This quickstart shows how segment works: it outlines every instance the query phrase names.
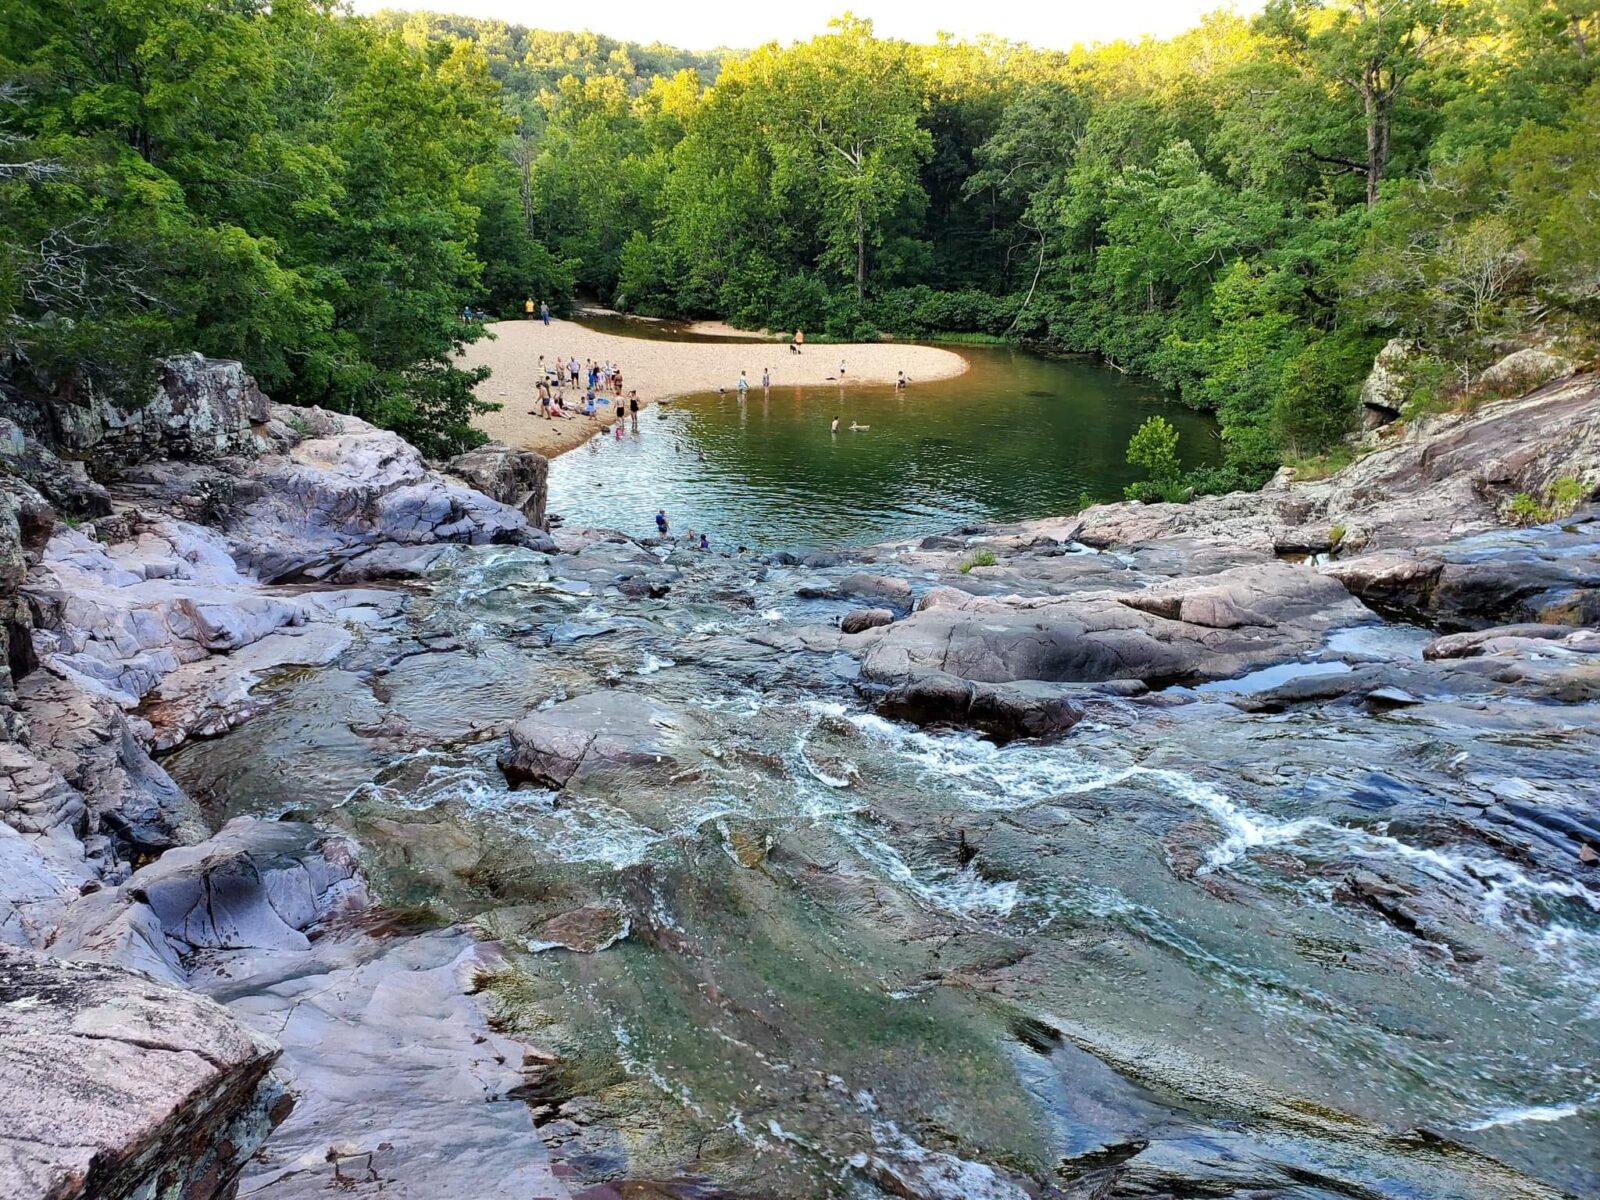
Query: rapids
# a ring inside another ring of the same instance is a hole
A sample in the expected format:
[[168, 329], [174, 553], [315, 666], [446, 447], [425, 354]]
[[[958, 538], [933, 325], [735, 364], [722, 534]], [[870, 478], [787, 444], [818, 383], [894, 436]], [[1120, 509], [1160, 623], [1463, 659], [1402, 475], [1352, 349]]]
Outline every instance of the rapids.
[[[1121, 1163], [1138, 1164], [1114, 1195], [1531, 1196], [1600, 1193], [1600, 898], [1485, 822], [1486, 795], [1595, 797], [1592, 705], [1443, 721], [1405, 709], [1248, 713], [1207, 691], [1160, 710], [1108, 702], [1063, 741], [998, 746], [968, 733], [914, 730], [873, 714], [847, 656], [808, 650], [801, 631], [849, 607], [795, 593], [849, 569], [690, 555], [668, 598], [627, 599], [571, 557], [492, 547], [452, 552], [403, 618], [371, 627], [331, 669], [283, 674], [264, 689], [273, 707], [231, 734], [186, 745], [164, 763], [217, 821], [242, 813], [305, 816], [358, 837], [379, 898], [418, 921], [468, 921], [508, 946], [514, 967], [489, 982], [503, 1019], [560, 1057], [532, 1102], [553, 1156], [573, 1180], [654, 1179], [671, 1195], [1000, 1197], [1087, 1195]], [[509, 788], [497, 765], [507, 724], [529, 710], [605, 687], [639, 693], [674, 710], [671, 760], [587, 778], [559, 792]], [[1416, 653], [1415, 635], [1375, 624], [1330, 638], [1328, 663]], [[553, 917], [604, 909], [615, 926], [594, 952], [571, 951], [546, 935]], [[1362, 900], [1388, 888], [1415, 898], [1404, 919]]]

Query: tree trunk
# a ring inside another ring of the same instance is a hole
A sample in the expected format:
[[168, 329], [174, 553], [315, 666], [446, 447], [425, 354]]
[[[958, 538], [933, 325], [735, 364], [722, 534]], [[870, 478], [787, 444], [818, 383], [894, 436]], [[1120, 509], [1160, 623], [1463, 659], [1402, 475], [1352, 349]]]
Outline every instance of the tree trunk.
[[855, 288], [858, 303], [863, 303], [867, 268], [865, 225], [863, 208], [858, 200], [855, 208], [856, 250]]
[[519, 154], [519, 165], [521, 169], [521, 176], [519, 192], [525, 227], [530, 236], [534, 233], [534, 220], [531, 165], [533, 157], [531, 139], [523, 137]]
[[1366, 173], [1366, 202], [1369, 208], [1376, 204], [1378, 185], [1382, 170], [1380, 158], [1379, 107], [1374, 85], [1370, 75], [1363, 80], [1362, 92], [1365, 114], [1367, 150]]

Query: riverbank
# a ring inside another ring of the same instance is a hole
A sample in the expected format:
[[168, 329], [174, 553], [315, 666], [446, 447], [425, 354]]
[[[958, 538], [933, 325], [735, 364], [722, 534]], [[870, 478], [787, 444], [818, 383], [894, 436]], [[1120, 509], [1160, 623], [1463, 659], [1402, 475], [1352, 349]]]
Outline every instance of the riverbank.
[[743, 369], [753, 392], [759, 393], [763, 369], [771, 372], [773, 390], [837, 385], [839, 362], [846, 363], [845, 386], [893, 384], [899, 371], [918, 382], [952, 378], [968, 371], [968, 360], [954, 351], [919, 345], [891, 343], [828, 345], [792, 355], [785, 343], [752, 341], [750, 345], [660, 341], [597, 332], [572, 321], [554, 320], [547, 326], [538, 321], [506, 321], [487, 326], [495, 336], [470, 345], [459, 360], [463, 367], [488, 366], [492, 373], [477, 389], [478, 398], [503, 407], [476, 419], [473, 425], [498, 442], [553, 457], [573, 448], [614, 423], [614, 406], [593, 417], [549, 421], [529, 411], [538, 409], [535, 386], [541, 376], [540, 355], [551, 365], [572, 358], [618, 363], [622, 371], [625, 391], [637, 390], [642, 408], [680, 396], [725, 388], [732, 393]]

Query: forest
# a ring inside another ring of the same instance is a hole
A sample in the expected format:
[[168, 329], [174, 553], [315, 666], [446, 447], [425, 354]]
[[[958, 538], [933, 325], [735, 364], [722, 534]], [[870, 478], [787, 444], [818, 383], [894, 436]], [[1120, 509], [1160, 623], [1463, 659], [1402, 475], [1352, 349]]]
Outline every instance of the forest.
[[876, 37], [870, 22], [844, 14], [810, 42], [700, 53], [436, 14], [383, 13], [367, 19], [312, 0], [12, 0], [0, 12], [0, 352], [5, 385], [50, 395], [81, 386], [137, 396], [160, 355], [186, 349], [242, 360], [275, 398], [362, 414], [439, 453], [471, 443], [475, 374], [456, 365], [456, 350], [483, 332], [465, 306], [511, 316], [530, 295], [563, 312], [579, 296], [648, 316], [709, 317], [823, 338], [1015, 339], [1150, 377], [1219, 420], [1226, 462], [1182, 483], [1199, 492], [1257, 486], [1281, 463], [1327, 454], [1358, 424], [1358, 391], [1378, 349], [1397, 336], [1412, 344], [1405, 384], [1419, 408], [1470, 398], [1477, 371], [1514, 347], [1549, 344], [1587, 360], [1600, 318], [1600, 9], [1588, 0], [1274, 0], [1252, 18], [1218, 12], [1179, 37], [1056, 51], [990, 39], [917, 45]]

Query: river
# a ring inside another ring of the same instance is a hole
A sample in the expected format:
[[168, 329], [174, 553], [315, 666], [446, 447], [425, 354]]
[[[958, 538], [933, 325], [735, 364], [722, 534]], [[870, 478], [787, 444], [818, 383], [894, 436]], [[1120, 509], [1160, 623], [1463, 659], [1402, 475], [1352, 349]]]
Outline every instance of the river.
[[[653, 1180], [628, 1195], [1019, 1200], [1031, 1196], [1540, 1197], [1600, 1193], [1600, 903], [1470, 824], [1486, 796], [1586, 789], [1593, 763], [1570, 730], [1595, 722], [1594, 704], [1572, 705], [1552, 727], [1530, 706], [1451, 710], [1440, 719], [1372, 706], [1260, 714], [1175, 688], [1168, 706], [1103, 705], [1065, 740], [998, 746], [968, 733], [913, 729], [875, 714], [848, 655], [810, 650], [802, 633], [851, 607], [828, 593], [851, 563], [652, 553], [624, 541], [596, 541], [561, 556], [495, 546], [453, 551], [403, 619], [370, 627], [333, 668], [284, 673], [261, 691], [272, 707], [225, 737], [188, 743], [164, 763], [217, 822], [240, 813], [302, 816], [358, 837], [377, 897], [415, 923], [468, 921], [508, 946], [511, 967], [488, 984], [503, 1021], [558, 1058], [530, 1096], [552, 1154], [575, 1184]], [[726, 545], [841, 544], [1045, 511], [1128, 478], [1113, 451], [1157, 398], [1087, 367], [983, 349], [973, 376], [899, 397], [883, 392], [693, 400], [646, 417], [638, 439], [576, 452], [554, 465], [552, 506], [574, 526], [612, 522], [641, 533], [658, 502]], [[626, 706], [663, 705], [660, 754], [549, 790], [510, 787], [497, 764], [508, 722], [575, 697], [621, 690]], [[1419, 655], [1425, 633], [1370, 621], [1336, 632], [1300, 675]], [[622, 595], [619, 577], [671, 567], [670, 595]], [[820, 425], [835, 407], [874, 428], [834, 440]], [[1388, 920], [1353, 895], [1409, 896]], [[1190, 445], [1209, 445], [1203, 421], [1180, 422]]]
[[1157, 387], [1082, 360], [1047, 358], [1021, 349], [982, 346], [957, 348], [972, 364], [967, 374], [898, 391], [891, 386], [753, 389], [743, 401], [733, 391], [689, 396], [645, 413], [620, 442], [601, 435], [551, 463], [549, 509], [574, 526], [604, 525], [639, 534], [650, 532], [655, 511], [663, 507], [676, 530], [706, 531], [716, 545], [768, 549], [838, 547], [937, 532], [973, 522], [1051, 516], [1075, 509], [1083, 498], [1114, 499], [1140, 474], [1124, 460], [1127, 442], [1144, 418], [1161, 414], [1178, 429], [1184, 466], [1212, 465], [1221, 457], [1216, 425], [1209, 417], [1170, 402]]

